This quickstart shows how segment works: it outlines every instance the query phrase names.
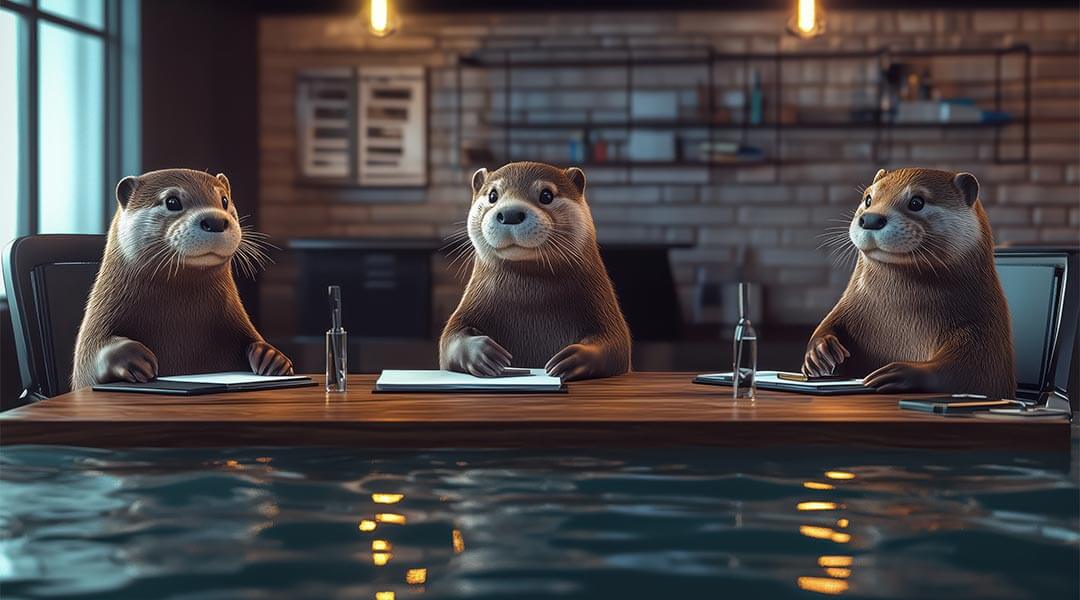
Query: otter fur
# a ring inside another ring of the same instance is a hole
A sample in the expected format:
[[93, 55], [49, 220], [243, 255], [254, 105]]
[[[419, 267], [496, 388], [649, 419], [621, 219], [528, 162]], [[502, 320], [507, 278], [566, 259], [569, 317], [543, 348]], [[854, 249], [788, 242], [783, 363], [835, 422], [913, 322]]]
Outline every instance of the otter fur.
[[182, 169], [165, 169], [122, 179], [115, 190], [119, 207], [111, 223], [101, 266], [92, 290], [76, 343], [72, 389], [113, 381], [145, 382], [161, 375], [247, 370], [262, 374], [291, 374], [292, 362], [259, 335], [241, 304], [230, 266], [234, 256], [242, 268], [252, 269], [262, 261], [260, 234], [241, 229], [227, 176]]
[[631, 337], [599, 253], [594, 225], [584, 194], [586, 184], [585, 173], [579, 168], [562, 169], [537, 162], [510, 163], [490, 173], [485, 169], [476, 170], [472, 178], [472, 204], [465, 229], [474, 255], [471, 275], [462, 299], [441, 334], [439, 360], [441, 368], [483, 376], [495, 376], [511, 365], [545, 368], [548, 373], [566, 380], [606, 377], [624, 373], [630, 369]]
[[863, 195], [846, 233], [858, 253], [855, 269], [839, 302], [815, 330], [808, 345], [803, 366], [804, 374], [815, 376], [833, 374], [865, 378], [866, 385], [880, 392], [916, 391], [983, 394], [995, 398], [1013, 398], [1016, 387], [1009, 312], [994, 264], [992, 230], [978, 196], [979, 185], [974, 175], [918, 168], [904, 168], [889, 172], [881, 169]]

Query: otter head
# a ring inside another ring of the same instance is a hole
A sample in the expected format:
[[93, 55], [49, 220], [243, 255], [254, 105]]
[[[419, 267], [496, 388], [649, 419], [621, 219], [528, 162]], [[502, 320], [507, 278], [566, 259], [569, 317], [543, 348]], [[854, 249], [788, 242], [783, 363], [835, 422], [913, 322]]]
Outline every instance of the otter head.
[[581, 169], [574, 167], [563, 169], [536, 162], [509, 163], [491, 173], [486, 169], [478, 169], [472, 176], [473, 201], [467, 222], [468, 234], [479, 259], [490, 263], [505, 261], [521, 262], [530, 261], [549, 266], [559, 263], [570, 264], [580, 262], [580, 254], [588, 244], [596, 239], [590, 211], [584, 198], [585, 176]]
[[932, 264], [945, 264], [979, 244], [982, 233], [976, 205], [979, 188], [976, 178], [970, 174], [915, 168], [903, 168], [888, 173], [883, 169], [879, 170], [872, 183], [866, 190], [848, 228], [849, 238], [865, 258], [875, 262], [907, 265]]
[[184, 169], [167, 169], [126, 177], [119, 182], [116, 191], [119, 208], [116, 225], [117, 243], [125, 259], [132, 264], [151, 262], [180, 269], [189, 267], [200, 268], [219, 266], [229, 262], [241, 244], [242, 232], [232, 199], [229, 181], [223, 173], [213, 176], [203, 172]]

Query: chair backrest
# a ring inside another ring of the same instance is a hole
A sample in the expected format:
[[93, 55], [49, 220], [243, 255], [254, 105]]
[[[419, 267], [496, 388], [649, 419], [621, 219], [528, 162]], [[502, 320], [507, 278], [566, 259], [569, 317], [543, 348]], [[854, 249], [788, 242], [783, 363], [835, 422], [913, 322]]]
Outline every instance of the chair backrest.
[[1052, 392], [1067, 398], [1075, 409], [1077, 402], [1074, 362], [1076, 350], [1077, 326], [1077, 277], [1077, 249], [1036, 248], [1014, 247], [995, 250], [995, 263], [1010, 310], [1018, 386], [1017, 397], [1040, 401], [1045, 394]]
[[3, 257], [3, 267], [22, 382], [27, 395], [38, 398], [54, 396], [69, 391], [75, 343], [88, 298], [102, 260], [106, 239], [105, 235], [35, 235], [16, 239], [6, 247]]

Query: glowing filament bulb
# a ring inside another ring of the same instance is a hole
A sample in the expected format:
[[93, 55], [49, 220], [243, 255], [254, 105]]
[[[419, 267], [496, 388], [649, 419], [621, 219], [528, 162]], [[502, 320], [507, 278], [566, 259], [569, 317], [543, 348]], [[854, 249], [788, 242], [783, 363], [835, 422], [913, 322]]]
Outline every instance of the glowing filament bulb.
[[390, 31], [389, 6], [389, 0], [371, 0], [370, 3], [369, 25], [372, 32], [376, 35], [387, 35]]
[[816, 28], [817, 20], [815, 0], [798, 0], [797, 17], [797, 28], [801, 34], [812, 34]]

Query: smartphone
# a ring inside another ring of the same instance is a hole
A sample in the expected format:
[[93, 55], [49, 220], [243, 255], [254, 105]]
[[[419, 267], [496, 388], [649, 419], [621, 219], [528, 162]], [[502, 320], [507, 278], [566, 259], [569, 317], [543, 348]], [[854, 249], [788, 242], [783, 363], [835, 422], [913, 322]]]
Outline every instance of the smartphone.
[[1024, 404], [1016, 400], [945, 396], [919, 399], [901, 399], [898, 406], [902, 409], [941, 414], [963, 414], [1007, 408], [1015, 408]]

